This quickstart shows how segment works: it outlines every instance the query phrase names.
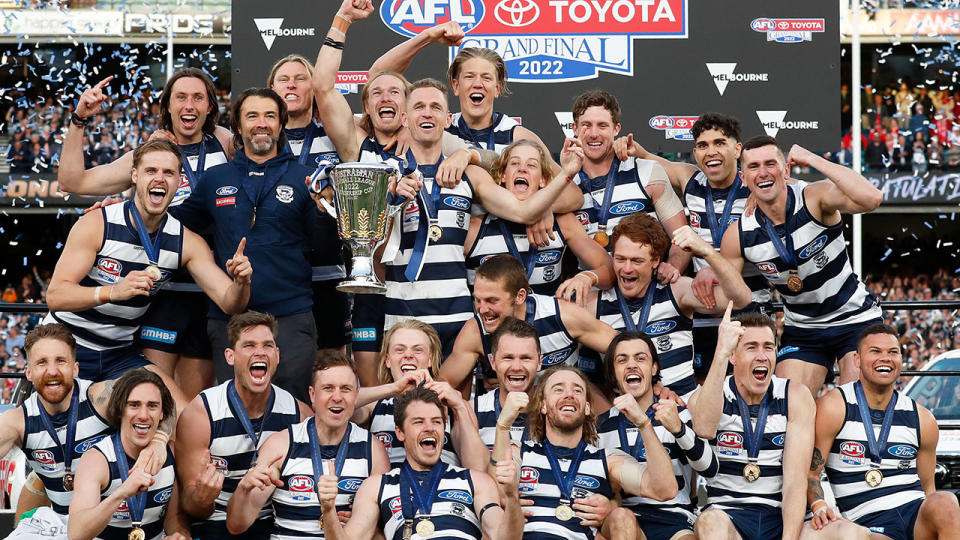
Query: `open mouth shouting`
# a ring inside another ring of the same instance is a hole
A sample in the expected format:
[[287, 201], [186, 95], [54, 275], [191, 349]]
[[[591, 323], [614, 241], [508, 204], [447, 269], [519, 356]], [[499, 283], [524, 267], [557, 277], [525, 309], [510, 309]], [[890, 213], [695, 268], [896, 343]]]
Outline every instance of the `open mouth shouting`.
[[756, 183], [756, 188], [759, 190], [767, 190], [773, 187], [774, 183], [775, 183], [772, 179], [768, 180], [760, 180], [758, 179]]
[[579, 406], [575, 400], [568, 400], [560, 403], [558, 407], [558, 411], [562, 413], [577, 413], [579, 410]]
[[424, 121], [419, 123], [418, 126], [421, 132], [429, 132], [436, 128], [437, 124], [435, 122], [427, 120], [429, 121]]
[[344, 417], [346, 410], [343, 406], [329, 406], [328, 411], [333, 418], [338, 419]]
[[527, 372], [520, 372], [508, 373], [506, 377], [506, 390], [511, 391], [509, 392], [518, 391], [523, 392], [527, 390], [527, 386], [529, 379]]
[[765, 382], [769, 374], [769, 367], [765, 365], [757, 365], [752, 369], [751, 373], [754, 378], [757, 382]]
[[513, 179], [513, 191], [520, 193], [525, 193], [529, 191], [530, 183], [528, 178], [524, 176], [518, 176]]
[[258, 384], [262, 384], [267, 381], [268, 369], [268, 364], [264, 361], [255, 361], [250, 364], [249, 369], [252, 381]]
[[879, 364], [874, 367], [874, 371], [879, 374], [884, 375], [888, 375], [893, 373], [894, 369], [892, 365], [886, 364]]
[[636, 390], [640, 388], [643, 382], [643, 378], [642, 374], [638, 371], [629, 371], [624, 378], [624, 386], [628, 389], [632, 390]]
[[439, 437], [434, 433], [425, 433], [418, 439], [418, 446], [428, 454], [435, 454], [439, 448]]
[[397, 117], [397, 111], [395, 107], [391, 105], [381, 107], [377, 110], [377, 114], [380, 119], [384, 121], [394, 121]]
[[471, 103], [475, 106], [480, 106], [483, 102], [485, 98], [484, 94], [480, 92], [471, 92], [468, 97]]
[[150, 424], [138, 423], [134, 422], [132, 425], [133, 431], [136, 436], [142, 437], [146, 437], [150, 431], [153, 426]]
[[711, 172], [715, 173], [720, 172], [723, 166], [723, 161], [719, 159], [715, 158], [710, 159], [705, 161], [704, 166], [707, 172]]
[[164, 184], [154, 184], [149, 188], [148, 192], [148, 196], [149, 202], [153, 205], [158, 206], [162, 204], [167, 194], [167, 186]]
[[287, 92], [289, 93], [284, 94], [284, 101], [288, 103], [297, 102], [300, 98], [301, 97], [297, 94], [292, 92]]
[[198, 124], [198, 116], [194, 114], [181, 114], [180, 119], [181, 123], [184, 130], [188, 131], [192, 130], [196, 128]]

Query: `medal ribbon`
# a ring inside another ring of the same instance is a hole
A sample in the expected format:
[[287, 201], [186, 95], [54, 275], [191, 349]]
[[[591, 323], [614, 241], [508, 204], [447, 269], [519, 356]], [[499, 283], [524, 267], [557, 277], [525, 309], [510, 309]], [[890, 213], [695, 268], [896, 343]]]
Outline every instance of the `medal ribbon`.
[[582, 459], [586, 443], [582, 440], [578, 445], [572, 459], [568, 471], [565, 475], [559, 465], [553, 445], [544, 439], [544, 449], [547, 458], [556, 480], [559, 489], [561, 493], [561, 501], [572, 501], [571, 493], [573, 484]]
[[589, 195], [595, 207], [600, 206], [597, 210], [597, 223], [605, 228], [609, 217], [609, 211], [612, 199], [615, 177], [620, 165], [619, 159], [615, 158], [614, 159], [606, 179], [602, 205], [594, 197], [590, 179], [582, 169], [579, 173], [581, 181], [580, 186], [585, 195]]
[[[323, 474], [320, 447], [316, 432], [315, 417], [308, 418], [306, 429], [308, 433], [311, 460], [313, 468], [314, 484], [315, 490], [319, 490], [319, 479]], [[338, 446], [335, 458], [333, 475], [339, 477], [342, 471], [344, 465], [349, 444], [349, 438], [351, 433], [352, 425], [348, 423], [343, 437]], [[317, 492], [319, 501], [319, 492]]]
[[759, 207], [755, 210], [756, 216], [784, 264], [788, 270], [796, 270], [798, 265], [794, 249], [793, 239], [788, 224], [793, 214], [795, 203], [795, 198], [793, 190], [788, 187], [787, 194], [786, 218], [784, 223], [785, 239], [786, 244], [782, 241], [776, 231], [774, 226]]
[[139, 238], [145, 254], [151, 264], [158, 265], [160, 246], [161, 233], [167, 218], [166, 213], [156, 233], [156, 239], [151, 241], [150, 235], [142, 218], [135, 204], [130, 203], [128, 209], [138, 233]]
[[[305, 133], [298, 160], [301, 165], [306, 165], [312, 147], [312, 143], [318, 133], [318, 129], [312, 118], [311, 120], [305, 129]], [[287, 150], [293, 151], [288, 139], [287, 146]]]
[[65, 445], [61, 445], [59, 438], [53, 425], [52, 420], [41, 402], [38, 401], [39, 416], [44, 428], [52, 439], [54, 444], [60, 447], [62, 453], [61, 457], [64, 463], [64, 470], [65, 474], [71, 473], [71, 467], [73, 456], [73, 450], [75, 439], [76, 426], [78, 418], [79, 400], [79, 383], [74, 379], [74, 386], [67, 420], [66, 429]]
[[[442, 189], [435, 180], [436, 171], [443, 159], [442, 155], [437, 164], [421, 166], [425, 178], [433, 178], [433, 190], [429, 190], [425, 181], [418, 198], [421, 202], [420, 207], [420, 222], [410, 262], [404, 272], [404, 276], [412, 283], [418, 278], [423, 264], [423, 260], [428, 243], [428, 235], [430, 226], [438, 223], [438, 208]], [[408, 161], [413, 159], [412, 152], [408, 152]], [[425, 216], [427, 224], [424, 223]]]
[[732, 186], [730, 186], [720, 221], [718, 225], [711, 186], [709, 181], [706, 182], [706, 216], [709, 223], [710, 231], [714, 248], [719, 249], [721, 246], [722, 238], [728, 223], [736, 196], [742, 185], [740, 175], [738, 174]]
[[531, 277], [536, 263], [537, 250], [536, 246], [531, 244], [528, 251], [528, 256], [525, 260], [521, 255], [512, 234], [508, 230], [504, 220], [497, 218], [497, 222], [500, 232], [509, 251], [512, 256], [525, 265], [528, 279]]
[[[447, 468], [445, 462], [439, 461], [433, 465], [428, 476], [422, 484], [417, 481], [414, 472], [406, 460], [400, 471], [401, 508], [403, 517], [407, 519], [412, 519], [417, 515], [430, 516], [434, 499], [441, 479]], [[415, 503], [417, 508], [411, 508], [411, 503]]]
[[854, 385], [854, 389], [861, 418], [865, 431], [867, 445], [871, 455], [871, 462], [879, 467], [882, 462], [881, 451], [885, 446], [890, 432], [894, 412], [898, 398], [898, 394], [895, 389], [886, 408], [880, 431], [879, 437], [875, 438], [873, 423], [871, 419], [870, 412], [862, 387], [861, 382], [857, 381]]
[[744, 444], [747, 448], [748, 454], [748, 458], [755, 459], [758, 455], [762, 440], [769, 409], [772, 392], [772, 388], [769, 388], [762, 401], [760, 406], [755, 429], [751, 423], [749, 408], [737, 389], [734, 379], [731, 377], [730, 382], [731, 388], [737, 399], [738, 406], [743, 426], [744, 438]]
[[[138, 526], [142, 523], [147, 497], [147, 491], [142, 491], [131, 497], [126, 499], [130, 514], [131, 522], [134, 526]], [[112, 440], [116, 457], [118, 471], [122, 484], [128, 477], [129, 467], [125, 452], [120, 439], [119, 431], [112, 436]]]
[[[618, 429], [621, 446], [622, 449], [629, 449], [629, 453], [639, 462], [641, 453], [644, 447], [644, 443], [641, 435], [638, 429], [637, 438], [635, 445], [631, 446], [628, 441], [627, 431], [627, 424], [629, 420], [626, 417], [621, 411], [619, 415]], [[655, 412], [652, 406], [646, 411], [646, 415], [652, 423]], [[654, 395], [654, 404], [659, 400]]]
[[228, 405], [234, 415], [240, 423], [253, 444], [254, 449], [250, 464], [252, 466], [256, 464], [259, 449], [258, 446], [260, 437], [274, 407], [275, 394], [271, 386], [270, 396], [264, 413], [262, 417], [259, 431], [255, 432], [251, 421], [243, 403], [236, 390], [234, 380], [230, 380], [227, 387], [227, 393]]
[[[485, 130], [474, 130], [468, 127], [461, 113], [461, 116], [458, 121], [458, 129], [460, 133], [467, 135], [474, 144], [478, 147], [482, 148], [485, 146], [477, 139], [477, 134]], [[502, 117], [502, 113], [493, 112], [490, 127], [488, 128], [490, 131], [485, 149], [492, 150], [496, 150], [494, 137], [495, 133], [494, 129]]]
[[656, 284], [651, 281], [645, 294], [643, 305], [638, 323], [634, 322], [632, 313], [623, 294], [617, 286], [614, 287], [618, 300], [618, 303], [625, 326], [628, 331], [635, 332], [639, 329], [645, 329], [655, 294]]
[[[206, 148], [206, 134], [199, 143], [200, 147], [198, 157], [197, 166], [195, 170], [190, 166], [188, 159], [184, 155], [183, 162], [183, 170], [190, 182], [192, 189], [196, 188], [200, 174], [205, 170]], [[183, 149], [183, 145], [179, 148]]]

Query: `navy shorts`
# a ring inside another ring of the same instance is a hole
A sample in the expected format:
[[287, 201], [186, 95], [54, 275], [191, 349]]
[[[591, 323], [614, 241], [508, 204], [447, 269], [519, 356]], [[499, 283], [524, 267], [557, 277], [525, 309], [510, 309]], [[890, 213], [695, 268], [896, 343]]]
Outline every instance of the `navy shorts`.
[[350, 342], [350, 315], [348, 294], [335, 289], [340, 280], [326, 280], [312, 282], [313, 300], [313, 313], [317, 329], [318, 339], [317, 345], [319, 349], [333, 348], [338, 349]]
[[679, 533], [686, 533], [693, 534], [694, 526], [694, 515], [684, 512], [650, 508], [633, 508], [634, 512], [638, 519], [640, 528], [648, 540], [670, 540]]
[[884, 535], [894, 540], [912, 540], [914, 536], [914, 529], [920, 508], [925, 499], [918, 499], [909, 503], [891, 509], [873, 513], [858, 519], [856, 523], [869, 529], [873, 532]]
[[777, 354], [777, 361], [795, 359], [825, 367], [830, 373], [835, 362], [848, 353], [856, 350], [857, 340], [860, 333], [869, 326], [883, 322], [881, 317], [861, 323], [846, 325], [839, 325], [824, 329], [814, 329], [798, 328], [785, 325], [781, 340], [781, 346]]
[[118, 378], [129, 370], [151, 365], [136, 346], [132, 345], [116, 349], [98, 351], [77, 345], [76, 358], [79, 365], [79, 373], [77, 377], [95, 382]]
[[368, 294], [353, 294], [352, 323], [352, 351], [380, 353], [384, 332], [385, 304], [384, 295]]
[[212, 353], [206, 329], [207, 321], [207, 311], [209, 306], [207, 296], [201, 292], [192, 292], [161, 290], [151, 300], [151, 304], [143, 321], [138, 335], [140, 348], [152, 349], [193, 358], [212, 359]]
[[726, 513], [741, 536], [745, 540], [774, 540], [782, 538], [782, 518], [781, 509], [764, 505], [742, 505], [744, 506], [718, 508]]
[[195, 540], [268, 540], [273, 529], [273, 517], [257, 520], [244, 532], [239, 535], [233, 535], [228, 532], [225, 525], [225, 521], [205, 521], [193, 524], [191, 528], [191, 534]]

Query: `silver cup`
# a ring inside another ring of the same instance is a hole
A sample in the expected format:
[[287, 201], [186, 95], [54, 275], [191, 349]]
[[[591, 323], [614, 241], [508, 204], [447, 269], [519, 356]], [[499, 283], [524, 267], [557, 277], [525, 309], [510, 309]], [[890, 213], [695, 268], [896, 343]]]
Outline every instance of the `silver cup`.
[[373, 252], [377, 243], [384, 238], [388, 212], [387, 198], [389, 178], [397, 174], [396, 168], [386, 164], [353, 162], [337, 164], [330, 172], [329, 176], [336, 194], [334, 200], [336, 209], [339, 235], [352, 248], [352, 270], [349, 278], [338, 285], [337, 289], [343, 292], [370, 294], [384, 294], [387, 288], [377, 277], [374, 271]]

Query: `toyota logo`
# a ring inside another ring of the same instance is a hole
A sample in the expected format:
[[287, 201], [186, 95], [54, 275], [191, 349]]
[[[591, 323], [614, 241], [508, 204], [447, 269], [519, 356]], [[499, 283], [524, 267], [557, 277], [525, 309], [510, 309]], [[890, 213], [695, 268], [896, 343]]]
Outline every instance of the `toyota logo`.
[[494, 13], [496, 19], [501, 23], [507, 26], [516, 27], [521, 27], [529, 25], [536, 21], [539, 17], [540, 11], [534, 0], [501, 0], [495, 8]]

